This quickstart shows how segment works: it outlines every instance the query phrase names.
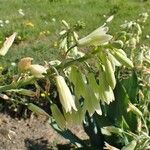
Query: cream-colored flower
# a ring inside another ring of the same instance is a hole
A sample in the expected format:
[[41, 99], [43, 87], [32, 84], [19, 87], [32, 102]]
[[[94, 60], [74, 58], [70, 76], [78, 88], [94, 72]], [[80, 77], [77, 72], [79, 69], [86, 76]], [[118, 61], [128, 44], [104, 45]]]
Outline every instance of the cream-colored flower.
[[106, 21], [107, 23], [112, 21], [114, 19], [114, 15], [110, 15], [112, 16], [108, 17]]
[[26, 58], [22, 58], [18, 64], [18, 68], [20, 72], [24, 72], [28, 70], [31, 65], [31, 63], [33, 59], [34, 58], [28, 57], [24, 57]]
[[48, 69], [43, 66], [38, 64], [34, 64], [29, 66], [29, 70], [33, 76], [37, 77], [38, 78], [42, 78], [45, 76], [43, 74], [45, 73], [46, 75], [47, 71], [47, 70]]
[[85, 37], [79, 40], [78, 39], [78, 44], [79, 46], [90, 45], [94, 45], [96, 46], [104, 44], [108, 42], [112, 39], [112, 36], [107, 34], [106, 34], [108, 30], [108, 27], [101, 26], [100, 28], [99, 26], [99, 28], [95, 30], [91, 33]]
[[7, 55], [6, 54], [13, 43], [15, 38], [17, 34], [16, 32], [14, 33], [9, 37], [8, 37], [4, 43], [2, 48], [0, 50], [0, 55], [5, 56], [3, 55]]
[[74, 99], [69, 88], [66, 83], [64, 78], [62, 76], [58, 75], [56, 77], [56, 84], [59, 95], [60, 101], [66, 112], [67, 114], [67, 112], [71, 112], [72, 111], [72, 107], [76, 112], [77, 110]]

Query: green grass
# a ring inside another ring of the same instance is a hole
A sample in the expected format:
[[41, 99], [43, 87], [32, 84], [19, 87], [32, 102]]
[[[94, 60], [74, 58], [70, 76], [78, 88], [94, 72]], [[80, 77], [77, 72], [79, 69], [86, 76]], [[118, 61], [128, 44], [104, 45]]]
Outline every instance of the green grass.
[[[61, 20], [63, 19], [73, 25], [79, 20], [85, 22], [86, 28], [80, 31], [79, 35], [83, 36], [87, 34], [104, 23], [105, 19], [103, 15], [109, 16], [114, 13], [115, 17], [113, 21], [110, 25], [110, 30], [109, 32], [113, 34], [119, 30], [119, 26], [126, 20], [132, 20], [137, 18], [139, 13], [144, 12], [150, 12], [150, 1], [144, 2], [141, 0], [52, 0], [35, 0], [0, 0], [0, 20], [9, 20], [10, 22], [9, 24], [5, 24], [4, 27], [0, 27], [0, 41], [4, 41], [5, 37], [16, 31], [21, 38], [21, 41], [17, 40], [18, 41], [16, 45], [14, 45], [5, 57], [1, 59], [1, 63], [5, 64], [13, 61], [17, 62], [21, 57], [27, 56], [34, 57], [36, 62], [43, 62], [43, 60], [51, 60], [55, 59], [58, 55], [58, 50], [53, 46], [59, 32], [61, 28]], [[146, 26], [144, 30], [144, 36], [150, 33], [150, 21], [147, 21]], [[18, 12], [19, 9], [23, 9], [25, 16], [21, 16]], [[24, 25], [28, 22], [34, 23], [34, 27]], [[49, 32], [49, 34], [43, 35], [39, 34], [44, 31]], [[149, 44], [148, 40], [144, 39], [143, 42]], [[56, 21], [54, 23], [53, 19], [54, 17]]]

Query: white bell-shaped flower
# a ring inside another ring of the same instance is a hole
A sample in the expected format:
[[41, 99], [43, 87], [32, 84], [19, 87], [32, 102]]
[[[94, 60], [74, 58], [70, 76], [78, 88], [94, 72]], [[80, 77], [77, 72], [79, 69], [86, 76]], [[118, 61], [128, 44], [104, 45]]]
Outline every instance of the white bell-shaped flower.
[[66, 113], [69, 112], [71, 113], [72, 109], [72, 108], [76, 111], [77, 111], [76, 104], [75, 106], [75, 101], [68, 86], [67, 85], [64, 78], [62, 76], [58, 75], [56, 77], [56, 84], [59, 95], [59, 97], [60, 101], [66, 112]]
[[78, 45], [80, 46], [89, 45], [93, 45], [97, 46], [100, 45], [105, 44], [111, 40], [112, 38], [112, 36], [108, 34], [106, 34], [108, 30], [108, 27], [102, 26], [100, 27], [99, 28], [95, 30], [91, 33], [85, 37], [81, 39], [78, 40]]

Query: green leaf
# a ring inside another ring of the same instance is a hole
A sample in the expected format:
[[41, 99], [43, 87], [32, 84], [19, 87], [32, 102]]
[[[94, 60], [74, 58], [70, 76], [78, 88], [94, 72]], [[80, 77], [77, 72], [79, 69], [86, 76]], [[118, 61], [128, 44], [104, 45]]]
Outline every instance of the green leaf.
[[131, 131], [136, 131], [137, 127], [137, 119], [135, 115], [131, 112], [127, 112], [128, 105], [130, 101], [129, 98], [129, 97], [125, 89], [119, 81], [117, 81], [117, 83], [116, 87], [114, 91], [115, 97], [115, 101], [106, 109], [108, 110], [107, 114], [110, 121], [114, 124], [118, 126], [121, 126], [122, 122], [122, 118], [123, 116], [127, 124], [130, 128]]
[[12, 89], [10, 90], [6, 90], [9, 92], [15, 92], [19, 94], [27, 96], [32, 97], [36, 96], [36, 93], [30, 90], [24, 89]]
[[129, 97], [131, 102], [134, 103], [136, 103], [137, 102], [136, 97], [139, 87], [137, 76], [135, 72], [133, 70], [132, 76], [131, 76], [127, 79], [122, 80], [121, 82], [123, 86], [124, 86], [127, 93]]
[[129, 98], [126, 92], [124, 87], [123, 87], [119, 81], [118, 80], [116, 87], [114, 91], [115, 97], [115, 101], [112, 103], [111, 104], [108, 108], [108, 113], [109, 121], [110, 119], [112, 123], [115, 123], [122, 120], [122, 116], [127, 116], [127, 109], [129, 101]]
[[50, 108], [51, 108], [53, 118], [54, 118], [58, 125], [61, 129], [65, 129], [66, 127], [66, 122], [65, 118], [59, 109], [56, 104], [52, 104]]
[[49, 117], [49, 114], [44, 111], [44, 110], [32, 103], [29, 103], [27, 106], [29, 110], [30, 110], [40, 115], [43, 115]]
[[122, 150], [134, 150], [137, 144], [138, 143], [134, 140], [132, 141], [121, 149]]

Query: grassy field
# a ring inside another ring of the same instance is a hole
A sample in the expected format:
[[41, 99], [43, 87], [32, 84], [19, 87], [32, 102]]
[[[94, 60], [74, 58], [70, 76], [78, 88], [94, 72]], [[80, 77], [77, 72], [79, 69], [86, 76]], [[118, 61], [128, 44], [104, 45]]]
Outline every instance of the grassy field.
[[[150, 12], [150, 1], [134, 0], [35, 0], [0, 0], [0, 21], [0, 37], [1, 45], [5, 38], [5, 37], [11, 34], [15, 31], [19, 34], [18, 35], [16, 42], [6, 56], [0, 59], [2, 64], [8, 64], [12, 62], [17, 62], [21, 58], [27, 56], [34, 57], [36, 62], [43, 62], [43, 60], [52, 60], [56, 58], [58, 53], [57, 49], [54, 45], [58, 34], [61, 29], [61, 20], [63, 19], [73, 25], [78, 21], [83, 21], [87, 27], [80, 31], [79, 35], [83, 36], [87, 34], [94, 29], [102, 25], [106, 19], [105, 20], [104, 15], [109, 16], [113, 14], [115, 17], [113, 21], [110, 25], [110, 33], [114, 33], [118, 31], [120, 26], [125, 20], [129, 20], [136, 19], [140, 13], [145, 12]], [[150, 21], [147, 21], [144, 31], [144, 36], [150, 33]], [[147, 40], [143, 38], [143, 43], [149, 44], [150, 39]]]

